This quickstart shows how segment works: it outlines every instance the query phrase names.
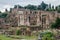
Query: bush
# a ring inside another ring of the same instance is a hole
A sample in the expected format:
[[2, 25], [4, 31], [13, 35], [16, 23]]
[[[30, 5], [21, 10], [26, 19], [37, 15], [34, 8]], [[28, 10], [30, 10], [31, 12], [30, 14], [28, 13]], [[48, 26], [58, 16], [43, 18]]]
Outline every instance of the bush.
[[9, 14], [5, 13], [1, 13], [0, 16], [0, 18], [7, 18], [5, 17]]
[[51, 24], [51, 28], [59, 29], [60, 25], [60, 18], [58, 16], [57, 19], [54, 21], [56, 22]]
[[42, 38], [42, 40], [54, 40], [54, 34], [50, 32], [44, 32], [40, 34], [43, 35]]
[[16, 32], [16, 35], [20, 35], [21, 33], [20, 29], [19, 31], [18, 29]]

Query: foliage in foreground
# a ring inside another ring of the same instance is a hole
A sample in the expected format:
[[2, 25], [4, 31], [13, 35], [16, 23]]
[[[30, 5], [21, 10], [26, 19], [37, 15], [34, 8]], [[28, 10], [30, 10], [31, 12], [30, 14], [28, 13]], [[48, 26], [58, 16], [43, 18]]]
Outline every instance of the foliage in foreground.
[[50, 32], [44, 32], [39, 35], [42, 35], [42, 40], [54, 40], [54, 34]]
[[7, 37], [4, 35], [0, 35], [0, 40], [14, 40], [11, 38]]

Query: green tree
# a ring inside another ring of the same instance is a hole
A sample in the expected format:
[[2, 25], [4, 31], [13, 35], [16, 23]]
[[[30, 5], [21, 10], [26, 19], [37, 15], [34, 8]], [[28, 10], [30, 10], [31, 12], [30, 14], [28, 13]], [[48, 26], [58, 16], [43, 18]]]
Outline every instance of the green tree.
[[16, 32], [16, 35], [20, 35], [21, 33], [20, 29], [19, 31], [18, 29]]
[[47, 11], [51, 11], [51, 4], [49, 4], [47, 9], [45, 10]]
[[5, 8], [5, 12], [8, 12], [7, 8], [6, 10]]
[[9, 14], [5, 13], [1, 13], [0, 16], [0, 18], [4, 18]]
[[56, 23], [52, 23], [51, 28], [53, 28], [58, 29], [60, 26], [60, 18], [58, 16], [55, 22]]
[[36, 10], [37, 8], [37, 6], [33, 5], [29, 5], [31, 4], [28, 5], [24, 7], [25, 9]]
[[42, 40], [54, 40], [54, 34], [51, 32], [45, 31], [47, 32], [44, 32], [40, 33], [40, 36], [42, 36]]
[[36, 9], [41, 10], [41, 5], [38, 5], [38, 8]]
[[54, 6], [55, 5], [53, 5], [51, 10], [54, 11], [55, 11]]
[[14, 8], [24, 8], [22, 6], [18, 5], [14, 5]]
[[10, 14], [12, 12], [12, 8], [10, 8]]
[[2, 13], [1, 10], [0, 13]]
[[60, 12], [60, 6], [59, 4], [57, 11], [59, 14]]
[[59, 5], [55, 7], [55, 9], [59, 14], [60, 12], [60, 5]]
[[55, 8], [56, 12], [58, 9], [57, 5]]
[[41, 4], [41, 5], [38, 6], [38, 9], [43, 10], [45, 10], [48, 5], [46, 3], [45, 4], [43, 0]]
[[49, 4], [49, 9], [51, 9], [51, 4]]

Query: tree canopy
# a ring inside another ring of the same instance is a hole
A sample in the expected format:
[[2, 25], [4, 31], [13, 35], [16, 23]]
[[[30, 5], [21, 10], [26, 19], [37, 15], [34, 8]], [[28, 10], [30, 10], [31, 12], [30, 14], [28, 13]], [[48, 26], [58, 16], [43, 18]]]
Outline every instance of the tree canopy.
[[18, 5], [14, 5], [14, 8], [18, 8], [16, 7], [20, 8], [24, 8], [22, 6]]
[[56, 21], [54, 22], [56, 23], [52, 23], [51, 28], [56, 28], [56, 29], [60, 28], [60, 18], [57, 17]]
[[14, 8], [23, 8], [33, 10], [41, 10], [45, 11], [43, 10], [48, 11], [58, 11], [56, 12], [60, 13], [60, 5], [56, 6], [49, 4], [44, 3], [44, 2], [43, 0], [41, 4], [36, 6], [37, 5], [33, 5], [29, 4], [28, 5], [23, 7], [23, 6], [18, 5], [14, 5]]
[[24, 7], [25, 9], [36, 10], [37, 8], [37, 6], [33, 5], [29, 5], [31, 4], [28, 5]]
[[42, 1], [41, 5], [38, 6], [38, 9], [43, 10], [45, 10], [48, 5], [49, 4], [47, 4]]
[[7, 13], [0, 13], [0, 18], [5, 18], [7, 15]]

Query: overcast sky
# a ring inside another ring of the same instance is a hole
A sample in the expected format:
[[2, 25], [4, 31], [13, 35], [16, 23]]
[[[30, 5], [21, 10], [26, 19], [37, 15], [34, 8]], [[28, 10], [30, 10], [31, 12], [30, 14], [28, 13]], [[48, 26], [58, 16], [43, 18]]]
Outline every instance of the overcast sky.
[[59, 5], [60, 4], [60, 0], [0, 0], [0, 10], [3, 11], [5, 11], [3, 10], [7, 8], [8, 9], [11, 7], [13, 7], [13, 5], [20, 4], [18, 5], [25, 6], [29, 4], [36, 5], [42, 4], [40, 3], [43, 1], [48, 4], [50, 4], [50, 3], [55, 6]]

